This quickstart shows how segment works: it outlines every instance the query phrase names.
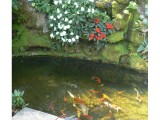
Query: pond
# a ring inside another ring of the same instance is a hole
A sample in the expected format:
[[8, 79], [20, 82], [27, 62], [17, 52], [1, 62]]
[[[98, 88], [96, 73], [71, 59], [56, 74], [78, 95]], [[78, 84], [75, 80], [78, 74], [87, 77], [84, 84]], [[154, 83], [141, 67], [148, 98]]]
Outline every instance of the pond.
[[66, 113], [66, 116], [79, 115], [81, 116], [81, 120], [89, 119], [98, 120], [148, 120], [148, 88], [146, 84], [144, 84], [148, 79], [146, 74], [127, 69], [114, 65], [101, 63], [101, 61], [97, 62], [86, 60], [81, 60], [69, 58], [65, 58], [44, 56], [37, 56], [35, 57], [13, 57], [12, 62], [13, 66], [12, 67], [12, 90], [16, 89], [25, 90], [24, 98], [27, 103], [29, 103], [28, 107], [42, 111], [59, 116]]

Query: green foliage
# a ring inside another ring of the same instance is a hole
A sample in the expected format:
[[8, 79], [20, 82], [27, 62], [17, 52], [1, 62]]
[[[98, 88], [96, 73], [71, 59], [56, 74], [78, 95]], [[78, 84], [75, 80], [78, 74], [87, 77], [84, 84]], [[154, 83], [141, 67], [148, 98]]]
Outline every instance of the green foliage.
[[25, 104], [25, 102], [23, 98], [24, 92], [25, 91], [16, 90], [16, 88], [12, 94], [12, 106], [15, 108], [22, 108], [28, 105], [29, 104]]
[[148, 40], [144, 40], [139, 47], [138, 46], [137, 52], [141, 53], [142, 58], [147, 61], [148, 59]]
[[[55, 1], [49, 0], [34, 0], [31, 4], [32, 4], [32, 6], [36, 8], [36, 9], [45, 13], [48, 15], [48, 21], [51, 32], [50, 37], [53, 38], [54, 38], [63, 44], [65, 43], [69, 43], [71, 44], [79, 42], [79, 40], [80, 38], [87, 39], [85, 38], [89, 39], [90, 32], [94, 30], [92, 29], [95, 29], [95, 21], [94, 23], [95, 18], [99, 18], [103, 23], [109, 22], [109, 18], [104, 11], [104, 13], [103, 13], [98, 9], [96, 7], [94, 0], [78, 0], [80, 1], [74, 0], [53, 0]], [[99, 24], [103, 30], [105, 27], [105, 23], [103, 26], [100, 24]], [[109, 31], [110, 33], [113, 31]]]
[[138, 6], [137, 6], [136, 2], [130, 1], [130, 2], [127, 8], [130, 9], [134, 10], [137, 9]]
[[19, 10], [20, 6], [20, 2], [17, 0], [12, 0], [12, 8], [15, 10]]

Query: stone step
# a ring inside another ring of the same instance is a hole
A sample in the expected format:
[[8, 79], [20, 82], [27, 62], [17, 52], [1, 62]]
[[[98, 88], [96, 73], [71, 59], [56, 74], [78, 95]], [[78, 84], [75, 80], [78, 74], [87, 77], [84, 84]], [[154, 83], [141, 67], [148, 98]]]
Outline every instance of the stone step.
[[63, 119], [58, 117], [54, 115], [53, 115], [43, 112], [36, 110], [26, 107], [24, 108], [12, 117], [12, 120], [65, 120]]

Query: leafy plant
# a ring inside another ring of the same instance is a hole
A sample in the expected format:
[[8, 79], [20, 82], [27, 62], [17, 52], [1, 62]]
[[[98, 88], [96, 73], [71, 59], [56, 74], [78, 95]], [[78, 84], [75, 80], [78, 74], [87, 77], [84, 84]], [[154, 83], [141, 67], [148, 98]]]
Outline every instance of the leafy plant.
[[129, 9], [133, 9], [133, 10], [137, 9], [138, 6], [137, 6], [136, 2], [132, 1], [131, 0], [127, 8]]
[[16, 90], [16, 88], [12, 94], [12, 104], [13, 108], [22, 108], [28, 105], [29, 104], [26, 104], [23, 98], [24, 92], [25, 91]]
[[[50, 0], [44, 0], [46, 1], [39, 0], [35, 0], [32, 2], [32, 6], [43, 12], [48, 14], [48, 17], [49, 21], [48, 21], [51, 31], [50, 37], [59, 40], [62, 44], [66, 43], [70, 43], [70, 44], [79, 42], [79, 39], [82, 38], [89, 39], [90, 32], [93, 31], [93, 27], [95, 31], [95, 26], [94, 19], [98, 17], [103, 22], [109, 22], [109, 17], [104, 13], [100, 12], [100, 10], [96, 8], [96, 6], [94, 0], [78, 0], [80, 1], [74, 0], [54, 0], [53, 2]], [[103, 27], [100, 22], [99, 26], [104, 29], [105, 28], [105, 24]]]
[[141, 53], [143, 60], [144, 58], [147, 62], [148, 58], [148, 40], [144, 40], [139, 47], [138, 46], [137, 52]]
[[12, 8], [16, 10], [18, 10], [20, 6], [20, 2], [17, 0], [12, 0]]

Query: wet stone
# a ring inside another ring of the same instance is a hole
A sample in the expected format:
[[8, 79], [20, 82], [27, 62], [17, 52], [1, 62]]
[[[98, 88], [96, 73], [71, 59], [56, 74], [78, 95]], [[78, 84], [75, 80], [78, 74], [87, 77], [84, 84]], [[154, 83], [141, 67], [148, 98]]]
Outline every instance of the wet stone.
[[53, 115], [46, 113], [40, 111], [25, 107], [26, 108], [24, 108], [19, 112], [15, 115], [13, 116], [12, 120], [57, 120], [57, 119], [58, 118], [58, 119], [59, 120], [63, 120], [65, 119], [59, 118], [58, 117]]

